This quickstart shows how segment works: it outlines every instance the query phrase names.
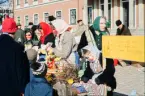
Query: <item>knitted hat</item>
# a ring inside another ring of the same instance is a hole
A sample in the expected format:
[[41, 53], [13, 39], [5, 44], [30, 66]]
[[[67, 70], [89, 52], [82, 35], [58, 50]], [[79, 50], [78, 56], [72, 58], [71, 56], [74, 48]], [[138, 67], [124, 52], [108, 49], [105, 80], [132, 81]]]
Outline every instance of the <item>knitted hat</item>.
[[44, 77], [46, 75], [47, 71], [47, 67], [45, 63], [40, 63], [36, 62], [36, 63], [31, 64], [31, 68], [34, 75], [37, 76]]
[[116, 23], [117, 26], [121, 25], [123, 23], [119, 20], [117, 20]]
[[37, 59], [37, 51], [33, 49], [28, 49], [26, 52], [27, 56], [29, 61], [35, 61], [33, 60]]
[[8, 18], [5, 19], [2, 24], [3, 28], [2, 26], [2, 32], [13, 33], [15, 33], [17, 29], [16, 23], [13, 18], [8, 17]]

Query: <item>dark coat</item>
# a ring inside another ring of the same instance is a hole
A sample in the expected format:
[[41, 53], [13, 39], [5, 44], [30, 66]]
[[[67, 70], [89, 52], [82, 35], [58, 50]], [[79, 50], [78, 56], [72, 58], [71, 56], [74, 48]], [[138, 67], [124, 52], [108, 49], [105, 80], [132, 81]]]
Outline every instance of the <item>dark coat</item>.
[[124, 24], [122, 28], [121, 31], [118, 27], [116, 35], [131, 35], [131, 33], [129, 29], [128, 29]]
[[15, 40], [8, 35], [4, 34], [0, 36], [0, 71], [1, 75], [0, 84], [0, 96], [20, 96], [20, 93], [23, 93], [26, 85], [29, 81], [29, 63], [25, 53], [24, 54], [24, 49], [21, 45], [14, 41]]
[[56, 47], [55, 46], [55, 37], [53, 33], [51, 33], [45, 37], [44, 44], [48, 44], [46, 43], [51, 42], [52, 44], [52, 48]]
[[15, 34], [15, 41], [18, 42], [22, 44], [24, 44], [25, 40], [25, 34], [23, 30], [22, 29], [18, 29]]

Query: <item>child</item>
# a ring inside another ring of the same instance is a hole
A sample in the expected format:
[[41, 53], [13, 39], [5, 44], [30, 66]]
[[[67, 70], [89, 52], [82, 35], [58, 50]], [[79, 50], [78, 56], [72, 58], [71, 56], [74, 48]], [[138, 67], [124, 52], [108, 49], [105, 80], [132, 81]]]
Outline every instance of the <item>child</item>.
[[[28, 60], [29, 60], [29, 63], [30, 65], [36, 62], [37, 56], [37, 51], [36, 51], [33, 49], [28, 49], [26, 52]], [[32, 70], [30, 70], [30, 82], [34, 76], [32, 73]]]
[[88, 80], [92, 78], [94, 74], [97, 74], [101, 72], [102, 70], [102, 68], [97, 57], [97, 52], [93, 46], [86, 46], [86, 47], [82, 49], [82, 56], [87, 59], [87, 67], [85, 71], [84, 70], [84, 74], [81, 79], [82, 79], [82, 82], [83, 80], [86, 84]]
[[32, 81], [29, 81], [31, 82], [27, 84], [25, 91], [25, 96], [53, 96], [53, 89], [51, 85], [49, 84], [45, 78], [47, 71], [47, 67], [45, 63], [36, 63], [38, 62], [31, 64], [31, 68], [35, 78], [32, 79]]

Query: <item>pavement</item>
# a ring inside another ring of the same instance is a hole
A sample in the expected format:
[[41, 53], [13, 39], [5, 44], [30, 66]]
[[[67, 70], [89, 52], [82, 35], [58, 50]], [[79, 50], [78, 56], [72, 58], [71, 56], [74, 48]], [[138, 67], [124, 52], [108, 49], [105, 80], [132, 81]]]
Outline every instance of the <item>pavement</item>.
[[127, 66], [123, 67], [118, 65], [119, 66], [114, 67], [116, 68], [115, 76], [117, 81], [117, 87], [114, 93], [114, 96], [127, 96], [131, 94], [132, 90], [136, 90], [137, 94], [137, 96], [145, 96], [145, 82], [144, 77], [145, 75], [143, 71], [138, 71], [136, 67], [132, 66]]

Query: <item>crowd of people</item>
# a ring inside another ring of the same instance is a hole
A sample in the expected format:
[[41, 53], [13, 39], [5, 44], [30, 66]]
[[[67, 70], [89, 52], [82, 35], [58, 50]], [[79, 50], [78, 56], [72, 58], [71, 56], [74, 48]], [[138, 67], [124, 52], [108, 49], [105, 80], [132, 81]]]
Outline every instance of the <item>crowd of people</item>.
[[[67, 91], [62, 82], [57, 82], [52, 86], [49, 81], [45, 78], [49, 69], [48, 67], [49, 65], [40, 61], [45, 61], [45, 57], [43, 53], [38, 59], [38, 49], [44, 49], [52, 53], [56, 56], [61, 58], [60, 63], [62, 60], [66, 69], [68, 73], [69, 70], [68, 76], [73, 74], [73, 70], [71, 73], [69, 66], [75, 71], [77, 75], [68, 79], [73, 79], [71, 83], [75, 89], [77, 93], [88, 93], [87, 95], [101, 96], [105, 95], [109, 96], [113, 96], [113, 92], [117, 85], [116, 80], [114, 76], [115, 72], [114, 61], [115, 60], [106, 58], [106, 67], [103, 71], [102, 48], [102, 36], [107, 35], [111, 35], [106, 25], [106, 18], [102, 16], [97, 16], [92, 25], [90, 26], [85, 25], [82, 20], [77, 20], [78, 26], [75, 28], [70, 27], [65, 21], [61, 19], [57, 19], [53, 16], [49, 16], [49, 24], [45, 22], [41, 22], [37, 25], [33, 25], [32, 21], [23, 31], [19, 22], [17, 25], [13, 18], [7, 16], [0, 27], [1, 32], [0, 39], [0, 71], [2, 74], [0, 81], [1, 88], [1, 96], [22, 96], [20, 95], [29, 96], [56, 96], [56, 92], [58, 96], [69, 96]], [[120, 20], [116, 20], [116, 24], [118, 27], [116, 35], [131, 35], [129, 30]], [[78, 82], [74, 82], [76, 77]], [[128, 63], [129, 61], [121, 60]], [[73, 96], [70, 92], [69, 94]]]

